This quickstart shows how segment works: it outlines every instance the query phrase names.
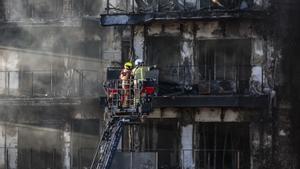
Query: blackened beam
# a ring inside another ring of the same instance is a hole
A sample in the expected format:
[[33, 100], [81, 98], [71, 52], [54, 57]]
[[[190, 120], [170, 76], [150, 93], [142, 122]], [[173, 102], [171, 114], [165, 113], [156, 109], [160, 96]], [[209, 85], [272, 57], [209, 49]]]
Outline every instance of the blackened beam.
[[129, 25], [140, 25], [150, 23], [156, 21], [174, 21], [179, 20], [177, 21], [184, 20], [209, 20], [232, 19], [246, 18], [251, 19], [262, 19], [266, 17], [264, 16], [267, 16], [269, 12], [265, 11], [257, 10], [249, 10], [245, 11], [237, 10], [232, 10], [230, 11], [208, 11], [186, 12], [171, 12], [149, 13], [145, 14], [139, 13], [132, 14], [128, 13], [122, 14], [105, 14], [101, 15], [100, 22], [102, 26], [106, 26]]

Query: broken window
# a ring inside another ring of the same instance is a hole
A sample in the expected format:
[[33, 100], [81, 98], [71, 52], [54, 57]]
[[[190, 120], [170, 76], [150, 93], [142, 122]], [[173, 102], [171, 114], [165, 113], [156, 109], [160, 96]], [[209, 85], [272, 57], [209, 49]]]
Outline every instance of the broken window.
[[[18, 167], [36, 169], [56, 168], [60, 168], [62, 163], [62, 159], [61, 148], [62, 142], [59, 130], [54, 129], [51, 127], [59, 128], [59, 123], [50, 124], [51, 122], [47, 124], [47, 127], [43, 126], [39, 126], [25, 125], [19, 128], [18, 137], [18, 149], [17, 153], [18, 153], [17, 161]], [[45, 112], [38, 112], [42, 114]], [[53, 117], [53, 114], [50, 115]]]
[[250, 158], [249, 131], [249, 127], [247, 123], [222, 123], [224, 124], [216, 123], [198, 123], [195, 127], [195, 135], [194, 150], [195, 156], [196, 168], [229, 169], [237, 169], [241, 168], [245, 169], [249, 169], [250, 163]]
[[177, 86], [179, 81], [178, 76], [178, 65], [181, 61], [180, 46], [180, 38], [178, 37], [172, 37], [165, 36], [161, 37], [149, 37], [146, 41], [147, 49], [147, 53], [146, 64], [151, 65], [156, 65], [159, 69], [159, 90], [160, 94], [173, 92], [178, 90], [177, 89], [176, 85]]
[[197, 42], [195, 53], [196, 51], [195, 63], [197, 64], [198, 70], [195, 75], [195, 80], [198, 81], [200, 93], [234, 93], [238, 92], [243, 93], [247, 93], [249, 88], [249, 81], [251, 70], [250, 62], [251, 54], [251, 41], [246, 39], [247, 40], [201, 40]]
[[82, 16], [87, 15], [91, 16], [98, 15], [100, 10], [101, 5], [102, 7], [101, 1], [89, 0], [71, 0], [72, 2], [72, 10], [73, 16]]
[[[0, 10], [2, 7], [5, 12], [5, 19], [10, 20], [17, 21], [31, 18], [38, 19], [60, 19], [64, 16], [72, 17], [76, 17], [86, 15], [97, 15], [100, 9], [101, 3], [97, 1], [89, 0], [4, 0], [3, 4], [0, 3]], [[0, 19], [2, 17], [0, 12]]]
[[124, 63], [126, 62], [130, 59], [129, 55], [130, 57], [130, 49], [131, 51], [130, 47], [131, 49], [130, 41], [128, 40], [122, 40], [121, 45], [121, 60], [122, 62], [120, 63]]
[[95, 147], [96, 147], [99, 140], [99, 132], [100, 134], [99, 127], [99, 120], [90, 119], [88, 120], [73, 120], [72, 123], [72, 134], [71, 138], [72, 148], [72, 160], [73, 162], [72, 167], [75, 168], [89, 168], [95, 152]]
[[180, 164], [180, 150], [179, 152], [180, 144], [180, 130], [178, 127], [178, 121], [175, 119], [164, 119], [164, 121], [156, 120], [146, 121], [143, 125], [131, 126], [126, 126], [123, 136], [122, 141], [122, 148], [127, 151], [133, 149], [148, 152], [156, 152], [158, 160], [158, 169], [173, 168], [177, 168]]
[[251, 72], [250, 57], [251, 59], [251, 40], [247, 39], [241, 39], [229, 40], [225, 39], [221, 40], [200, 40], [195, 43], [193, 62], [188, 58], [181, 59], [180, 46], [180, 39], [177, 37], [149, 37], [146, 41], [147, 53], [146, 63], [150, 65], [155, 64], [158, 66], [160, 72], [159, 77], [159, 95], [180, 93], [199, 94], [231, 94], [240, 93], [245, 94], [249, 93], [249, 80]]
[[62, 0], [50, 0], [52, 1], [44, 0], [28, 0], [27, 3], [29, 3], [25, 6], [27, 6], [27, 13], [29, 17], [36, 18], [46, 18], [44, 19], [51, 18], [56, 18], [60, 17], [62, 10], [63, 5]]
[[63, 2], [62, 0], [50, 0], [52, 1], [46, 0], [6, 0], [5, 3], [6, 14], [6, 18], [9, 20], [21, 20], [29, 18], [41, 18], [45, 19], [56, 18], [60, 17], [62, 12]]

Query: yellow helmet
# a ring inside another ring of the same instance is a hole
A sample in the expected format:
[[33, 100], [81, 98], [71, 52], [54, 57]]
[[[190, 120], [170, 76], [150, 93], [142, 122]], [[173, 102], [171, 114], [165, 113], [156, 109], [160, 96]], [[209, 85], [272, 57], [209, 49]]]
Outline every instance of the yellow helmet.
[[131, 62], [127, 62], [124, 64], [124, 68], [128, 69], [132, 69], [133, 65]]

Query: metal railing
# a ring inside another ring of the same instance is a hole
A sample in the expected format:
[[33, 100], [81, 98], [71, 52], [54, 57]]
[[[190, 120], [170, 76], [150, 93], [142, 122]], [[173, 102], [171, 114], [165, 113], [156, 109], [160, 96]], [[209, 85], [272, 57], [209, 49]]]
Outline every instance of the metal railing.
[[[117, 151], [114, 157], [111, 169], [118, 169], [122, 168], [131, 169], [158, 169], [157, 152], [137, 152], [121, 151]], [[73, 169], [84, 169], [89, 167], [91, 163], [93, 157], [91, 155], [94, 153], [95, 149], [89, 148], [82, 148], [78, 150], [78, 155], [76, 158], [78, 161], [77, 165], [73, 165]]]
[[[186, 149], [182, 150], [160, 149], [154, 149], [152, 150], [144, 150], [140, 152], [136, 152], [128, 150], [119, 151], [117, 152], [113, 162], [112, 169], [124, 168], [133, 169], [165, 169], [169, 168], [182, 169], [188, 168], [201, 169], [205, 168], [208, 169], [225, 169], [229, 168], [236, 169], [240, 169], [242, 165], [241, 162], [245, 162], [245, 153], [239, 150], [217, 149], [216, 150], [210, 149]], [[80, 161], [75, 168], [81, 169], [85, 167], [89, 166], [90, 162], [93, 158], [89, 156], [94, 152], [94, 149], [88, 148], [83, 148], [79, 150], [77, 159]], [[244, 168], [247, 168], [247, 164], [245, 164]]]
[[73, 69], [65, 71], [61, 70], [52, 70], [46, 71], [42, 70], [26, 71], [0, 71], [0, 96], [5, 97], [71, 97], [94, 96], [98, 96], [100, 88], [100, 72], [91, 70], [77, 70]]
[[0, 156], [1, 160], [0, 158], [1, 163], [0, 166], [4, 169], [17, 169], [17, 167], [15, 161], [17, 159], [17, 155], [18, 151], [17, 148], [13, 147], [0, 147], [0, 154], [1, 154]]
[[[110, 80], [105, 82], [104, 86], [107, 99], [107, 107], [114, 112], [113, 110], [115, 110], [121, 108], [133, 108], [133, 110], [136, 110], [139, 104], [142, 104], [143, 100], [154, 95], [155, 95], [156, 81], [153, 79], [148, 78], [150, 79], [141, 80], [137, 79], [121, 80]], [[152, 91], [148, 91], [151, 86]]]
[[[113, 162], [112, 169], [122, 168], [135, 169], [164, 169], [169, 168], [184, 169], [188, 167], [192, 167], [195, 169], [200, 169], [204, 168], [211, 169], [224, 169], [231, 168], [233, 169], [248, 168], [249, 163], [245, 161], [246, 153], [239, 150], [223, 150], [218, 149], [214, 150], [210, 149], [192, 149], [194, 150], [186, 149], [182, 150], [160, 149], [154, 150], [146, 150], [139, 152], [132, 152], [124, 150], [117, 152]], [[30, 148], [26, 148], [22, 149], [14, 147], [1, 147], [0, 150], [0, 161], [2, 161], [4, 169], [16, 169], [21, 167], [23, 169], [58, 169], [62, 167], [62, 158], [61, 151], [56, 149], [50, 149], [46, 151], [41, 151]], [[89, 167], [93, 156], [94, 148], [81, 148], [70, 155], [71, 160], [71, 169], [85, 169]]]
[[[225, 169], [229, 168], [234, 169], [240, 169], [241, 167], [241, 158], [243, 154], [244, 153], [239, 150], [223, 150], [218, 149], [214, 150], [197, 150], [193, 151], [193, 159], [195, 167], [195, 168], [220, 169]], [[185, 151], [184, 151], [183, 153], [189, 153]]]
[[25, 169], [57, 169], [61, 168], [61, 162], [59, 161], [61, 157], [60, 152], [59, 150], [55, 149], [51, 149], [47, 151], [37, 150], [36, 150], [32, 148], [24, 149], [26, 148], [10, 147], [0, 147], [0, 168], [3, 167], [3, 169], [20, 169], [18, 168]]
[[106, 10], [107, 14], [122, 13], [146, 13], [169, 12], [184, 12], [182, 11], [191, 12], [203, 11], [218, 10], [243, 10], [250, 9], [253, 5], [253, 0], [115, 0], [106, 0]]
[[[206, 65], [190, 65], [184, 66], [180, 65], [178, 66], [167, 66], [163, 68], [160, 68], [159, 87], [159, 93], [163, 95], [163, 94], [174, 93], [185, 93], [195, 95], [200, 95], [211, 94], [218, 95], [231, 94], [229, 95], [238, 94], [252, 94], [253, 81], [251, 80], [252, 66], [248, 65], [212, 65], [214, 66]], [[264, 86], [263, 79], [264, 75], [262, 70], [259, 75], [261, 83], [255, 88], [258, 88], [257, 91], [263, 91]]]
[[[265, 78], [263, 67], [256, 71], [253, 66], [249, 65], [216, 65], [184, 65], [172, 66], [158, 67], [158, 73], [154, 73], [158, 75], [157, 94], [160, 95], [224, 95], [259, 94], [263, 94], [263, 90], [265, 86], [264, 78]], [[107, 72], [107, 78], [114, 77], [109, 80], [117, 79], [119, 74], [121, 70], [120, 68], [110, 68]], [[257, 77], [253, 77], [252, 72], [254, 71], [258, 72]]]
[[18, 168], [31, 169], [57, 169], [61, 168], [61, 161], [62, 161], [61, 157], [63, 157], [59, 154], [61, 154], [60, 150], [56, 149], [51, 149], [47, 151], [37, 150], [35, 150], [31, 148], [32, 149], [18, 149], [18, 155], [17, 164]]
[[3, 4], [2, 9], [3, 9], [2, 16], [0, 16], [0, 20], [12, 22], [22, 22], [26, 21], [27, 23], [31, 22], [35, 23], [44, 22], [49, 22], [60, 21], [66, 18], [70, 19], [71, 18], [78, 18], [83, 16], [89, 14], [91, 10], [86, 2], [80, 1], [67, 1], [63, 2], [63, 0], [54, 0], [41, 2], [37, 1], [23, 0], [14, 1], [10, 0], [3, 0]]

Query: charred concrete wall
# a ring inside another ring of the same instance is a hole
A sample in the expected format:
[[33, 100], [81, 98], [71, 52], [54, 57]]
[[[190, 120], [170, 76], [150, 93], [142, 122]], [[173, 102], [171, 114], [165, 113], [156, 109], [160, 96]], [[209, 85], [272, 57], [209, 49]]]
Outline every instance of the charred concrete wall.
[[286, 2], [275, 1], [274, 9], [275, 9], [274, 15], [271, 19], [274, 27], [274, 39], [276, 39], [276, 45], [282, 56], [282, 61], [280, 67], [278, 90], [279, 91], [277, 117], [278, 120], [276, 124], [277, 128], [277, 139], [278, 161], [280, 161], [279, 168], [299, 168], [299, 131], [299, 123], [300, 117], [298, 112], [299, 94], [299, 66], [296, 65], [299, 63], [299, 34], [300, 36], [299, 27], [299, 2], [294, 0], [284, 1]]

